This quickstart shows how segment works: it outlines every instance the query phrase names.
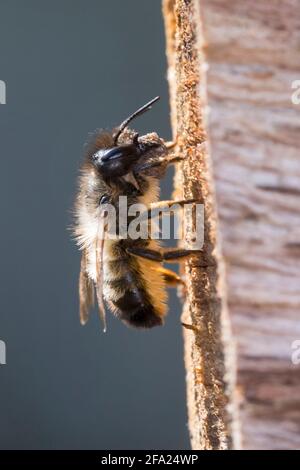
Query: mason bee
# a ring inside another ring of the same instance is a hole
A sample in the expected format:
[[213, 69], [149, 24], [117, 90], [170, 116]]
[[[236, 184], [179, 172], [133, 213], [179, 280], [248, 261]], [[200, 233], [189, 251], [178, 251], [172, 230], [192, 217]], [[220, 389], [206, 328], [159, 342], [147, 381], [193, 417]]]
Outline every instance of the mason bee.
[[[175, 248], [162, 249], [158, 240], [149, 237], [145, 239], [121, 238], [106, 238], [105, 212], [104, 208], [109, 204], [113, 206], [118, 217], [120, 196], [127, 196], [128, 207], [136, 203], [142, 203], [148, 208], [170, 206], [174, 201], [159, 201], [159, 181], [165, 173], [167, 166], [182, 159], [171, 152], [174, 144], [164, 142], [155, 132], [142, 136], [127, 127], [130, 122], [148, 110], [160, 97], [156, 97], [136, 111], [112, 131], [98, 130], [92, 136], [87, 148], [79, 179], [79, 189], [75, 206], [75, 235], [82, 252], [79, 286], [80, 310], [80, 320], [83, 325], [87, 322], [90, 308], [93, 304], [95, 290], [100, 316], [106, 329], [105, 316], [105, 303], [112, 312], [127, 325], [138, 328], [150, 328], [162, 324], [167, 311], [167, 286], [175, 286], [184, 282], [174, 271], [161, 267], [163, 262], [176, 262], [192, 254], [196, 254], [194, 250]], [[185, 201], [176, 201], [181, 205]]]

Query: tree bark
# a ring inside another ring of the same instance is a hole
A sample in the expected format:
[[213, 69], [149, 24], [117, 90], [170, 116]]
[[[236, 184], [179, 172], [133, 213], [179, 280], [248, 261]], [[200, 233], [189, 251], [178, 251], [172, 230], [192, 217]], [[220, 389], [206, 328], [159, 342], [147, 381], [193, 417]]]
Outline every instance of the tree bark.
[[[187, 159], [176, 175], [175, 186], [184, 188], [185, 196], [198, 195], [210, 200], [212, 192], [208, 155], [196, 146], [205, 138], [204, 125], [209, 135], [210, 147], [223, 252], [226, 264], [226, 277], [228, 305], [237, 344], [238, 388], [241, 407], [240, 416], [243, 449], [300, 449], [300, 381], [299, 366], [291, 361], [293, 342], [300, 339], [300, 323], [299, 319], [300, 293], [299, 287], [300, 259], [299, 197], [300, 193], [299, 133], [300, 105], [291, 103], [292, 81], [300, 79], [299, 45], [300, 41], [300, 2], [296, 0], [262, 0], [258, 3], [247, 0], [164, 0], [167, 37], [167, 47], [173, 130], [177, 129], [181, 150]], [[204, 400], [213, 387], [211, 377], [222, 378], [222, 344], [221, 304], [214, 271], [188, 266], [186, 273], [190, 293], [184, 313], [202, 330], [199, 334], [185, 333], [189, 421], [193, 448], [220, 448], [223, 441], [203, 437], [212, 423], [208, 418], [212, 404]], [[205, 253], [219, 263], [212, 250], [216, 243], [214, 205], [206, 201]], [[220, 409], [211, 415], [221, 417], [221, 423], [233, 422]], [[229, 359], [227, 370], [232, 375], [232, 363]], [[226, 424], [219, 429], [227, 433], [230, 427]], [[225, 447], [230, 447], [230, 438], [225, 438]], [[208, 120], [202, 120], [210, 109]]]
[[236, 446], [236, 440], [233, 392], [235, 368], [230, 331], [226, 306], [223, 269], [217, 233], [217, 223], [209, 153], [206, 143], [205, 121], [203, 116], [206, 100], [205, 94], [202, 49], [202, 33], [200, 28], [198, 6], [195, 0], [168, 0], [163, 3], [167, 37], [167, 53], [169, 64], [169, 77], [172, 121], [174, 136], [177, 140], [177, 152], [185, 157], [184, 163], [177, 168], [175, 185], [177, 199], [196, 199], [204, 202], [204, 239], [203, 256], [198, 260], [186, 263], [185, 272], [188, 296], [183, 315], [183, 321], [194, 328], [185, 330], [185, 358], [187, 374], [187, 384], [189, 427], [193, 449], [228, 449]]

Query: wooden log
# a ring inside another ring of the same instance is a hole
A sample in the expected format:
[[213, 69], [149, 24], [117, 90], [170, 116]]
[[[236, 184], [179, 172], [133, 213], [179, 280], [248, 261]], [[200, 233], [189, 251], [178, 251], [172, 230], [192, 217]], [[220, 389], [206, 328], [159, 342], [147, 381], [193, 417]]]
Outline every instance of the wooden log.
[[205, 53], [208, 65], [207, 80], [207, 94], [210, 111], [209, 128], [223, 246], [227, 269], [228, 301], [235, 334], [238, 344], [238, 384], [243, 395], [241, 407], [241, 425], [244, 447], [253, 449], [291, 449], [300, 447], [300, 370], [291, 360], [292, 343], [300, 337], [299, 309], [300, 305], [300, 165], [299, 151], [300, 139], [300, 107], [291, 102], [292, 82], [300, 78], [300, 1], [294, 0], [249, 2], [249, 0], [200, 0], [206, 46]]
[[[184, 90], [174, 88], [179, 67], [182, 87], [190, 86], [184, 74], [189, 65], [184, 63], [182, 72], [173, 52], [180, 35], [178, 28], [182, 21], [195, 21], [194, 35], [203, 39], [198, 44], [199, 87], [201, 98], [201, 109], [196, 117], [202, 133], [208, 132], [223, 252], [225, 258], [228, 305], [237, 347], [238, 376], [237, 381], [241, 407], [240, 414], [243, 447], [247, 449], [300, 449], [300, 365], [292, 362], [293, 349], [300, 339], [299, 309], [300, 305], [300, 162], [299, 154], [300, 134], [300, 100], [290, 98], [296, 93], [292, 86], [300, 77], [300, 0], [262, 0], [258, 3], [247, 0], [212, 0], [178, 1], [168, 2], [178, 20], [166, 23], [169, 33], [168, 50], [171, 91], [171, 103], [177, 100], [176, 93], [182, 94], [172, 118], [173, 126], [184, 132], [184, 124], [178, 122], [182, 105], [186, 120], [190, 114], [184, 99]], [[194, 412], [190, 402], [193, 386], [197, 392], [197, 385], [188, 378], [188, 394], [192, 443], [195, 449], [200, 443], [194, 436], [202, 432], [192, 414], [201, 412], [199, 406]], [[192, 348], [186, 339], [188, 377], [196, 365], [189, 362]], [[187, 20], [180, 8], [193, 8]], [[175, 182], [177, 187], [183, 184], [179, 169]], [[199, 154], [190, 158], [198, 158], [199, 172], [203, 170]], [[186, 57], [192, 57], [195, 51], [186, 49]], [[190, 43], [182, 41], [182, 47], [190, 49]], [[203, 116], [208, 116], [207, 124], [203, 124]], [[183, 171], [186, 178], [188, 174], [185, 165]], [[194, 181], [187, 186], [193, 187]]]
[[185, 157], [183, 164], [178, 166], [175, 179], [175, 192], [178, 199], [196, 199], [204, 202], [204, 237], [203, 256], [186, 263], [185, 274], [188, 293], [182, 320], [193, 327], [184, 331], [185, 345], [185, 359], [187, 374], [187, 388], [189, 425], [192, 449], [228, 449], [236, 446], [235, 416], [233, 394], [235, 369], [234, 356], [232, 352], [232, 341], [226, 306], [223, 267], [217, 233], [217, 221], [210, 158], [206, 142], [205, 122], [202, 112], [206, 104], [206, 98], [204, 85], [203, 60], [201, 56], [202, 34], [200, 26], [197, 0], [167, 0], [163, 3], [167, 37], [167, 49], [173, 132], [177, 140], [177, 152]]

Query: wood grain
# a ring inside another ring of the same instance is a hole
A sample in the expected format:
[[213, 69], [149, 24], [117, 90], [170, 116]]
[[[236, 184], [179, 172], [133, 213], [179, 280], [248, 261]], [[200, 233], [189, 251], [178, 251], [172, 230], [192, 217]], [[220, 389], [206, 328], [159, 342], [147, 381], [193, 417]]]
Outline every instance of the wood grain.
[[235, 370], [234, 355], [232, 351], [232, 340], [227, 311], [222, 258], [218, 239], [214, 189], [211, 170], [211, 161], [206, 142], [205, 120], [202, 112], [205, 108], [206, 96], [204, 84], [203, 55], [201, 55], [203, 37], [200, 26], [197, 0], [166, 0], [163, 5], [167, 39], [167, 54], [169, 66], [168, 76], [170, 88], [172, 126], [174, 135], [177, 139], [176, 151], [186, 159], [176, 170], [175, 185], [176, 198], [204, 201], [204, 239], [203, 254], [186, 263], [185, 274], [187, 289], [187, 297], [182, 320], [193, 327], [184, 331], [185, 359], [187, 374], [187, 400], [191, 441], [192, 449], [227, 449], [236, 447], [235, 414], [233, 395]]
[[300, 158], [300, 107], [291, 103], [292, 82], [300, 78], [300, 0], [262, 0], [258, 3], [247, 0], [199, 0], [204, 31], [207, 68], [207, 97], [209, 113], [209, 132], [224, 256], [226, 261], [229, 310], [238, 347], [238, 385], [241, 397], [241, 425], [244, 449], [300, 449], [300, 367], [291, 362], [292, 342], [300, 338]]

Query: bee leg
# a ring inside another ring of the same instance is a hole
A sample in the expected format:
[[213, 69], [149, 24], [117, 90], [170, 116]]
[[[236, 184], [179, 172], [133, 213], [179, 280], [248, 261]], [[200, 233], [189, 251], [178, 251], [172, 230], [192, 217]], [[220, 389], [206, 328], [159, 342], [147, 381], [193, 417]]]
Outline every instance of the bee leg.
[[177, 154], [172, 154], [174, 155], [169, 156], [165, 159], [168, 165], [171, 164], [177, 163], [182, 161], [186, 158], [182, 156]]
[[179, 262], [182, 260], [186, 259], [191, 256], [199, 255], [199, 253], [202, 253], [202, 250], [193, 250], [177, 248], [168, 248], [159, 250], [155, 250], [147, 248], [131, 247], [126, 249], [130, 254], [146, 259], [162, 263], [163, 261], [171, 263], [174, 262]]
[[201, 204], [204, 202], [203, 201], [195, 199], [187, 199], [185, 200], [173, 200], [159, 201], [150, 205], [150, 209], [158, 209], [168, 207], [170, 207], [176, 204], [183, 206], [186, 204], [190, 204], [197, 203]]
[[[177, 138], [173, 141], [169, 141], [164, 143], [168, 153], [168, 155], [166, 159], [169, 160], [170, 163], [175, 163], [184, 160], [185, 158], [184, 156], [180, 156], [173, 153], [174, 148], [178, 145], [178, 140]], [[205, 147], [206, 143], [206, 141], [204, 141], [197, 145], [198, 149], [200, 147]]]
[[157, 271], [161, 274], [162, 274], [166, 283], [167, 287], [177, 287], [177, 294], [181, 301], [184, 302], [186, 295], [187, 290], [186, 289], [186, 284], [184, 280], [178, 275], [173, 271], [168, 269], [161, 266], [159, 266], [158, 268], [157, 266]]
[[190, 204], [197, 203], [202, 204], [203, 202], [199, 200], [193, 199], [187, 199], [185, 200], [171, 200], [161, 201], [154, 203], [150, 204], [150, 205], [149, 209], [141, 214], [141, 221], [143, 221], [148, 220], [150, 225], [151, 224], [151, 220], [157, 217], [161, 220], [163, 215], [163, 211], [158, 210], [170, 207], [169, 208], [177, 204], [181, 206], [183, 206], [186, 204]]
[[160, 265], [157, 269], [158, 272], [163, 275], [164, 278], [168, 287], [176, 287], [179, 285], [184, 285], [185, 287], [185, 283], [181, 277], [177, 275], [178, 274], [173, 271], [168, 269], [161, 266]]
[[188, 323], [181, 322], [181, 325], [185, 328], [189, 330], [191, 330], [195, 332], [195, 333], [199, 333], [200, 329], [197, 327], [191, 324], [186, 324]]
[[165, 147], [169, 150], [174, 149], [172, 148], [176, 147], [177, 143], [177, 139], [174, 139], [176, 140], [164, 142]]
[[200, 254], [201, 253], [202, 255], [202, 250], [196, 250], [177, 248], [166, 248], [160, 250], [162, 255], [163, 261], [171, 263], [174, 262], [174, 263], [179, 262], [188, 258], [192, 256], [196, 256]]
[[161, 157], [151, 161], [147, 162], [141, 164], [136, 166], [135, 171], [138, 173], [142, 172], [156, 168], [158, 169], [162, 168], [164, 169], [167, 167], [168, 163], [167, 159], [165, 157]]
[[185, 159], [181, 156], [177, 154], [171, 154], [170, 156], [168, 152], [165, 156], [161, 157], [139, 164], [136, 165], [135, 169], [137, 173], [143, 172], [154, 168], [161, 169], [165, 170], [169, 164], [175, 164]]
[[146, 259], [161, 263], [163, 261], [162, 256], [160, 252], [155, 250], [145, 248], [133, 247], [128, 247], [126, 250], [129, 254]]
[[[169, 141], [164, 142], [165, 147], [169, 150], [171, 150], [177, 146], [179, 144], [178, 139], [176, 136], [175, 140]], [[198, 144], [198, 146], [203, 146], [207, 143], [206, 142], [205, 140]]]
[[173, 141], [171, 141], [165, 142], [165, 146], [167, 149], [168, 153], [167, 158], [166, 156], [164, 160], [169, 164], [176, 163], [184, 160], [186, 158], [182, 156], [174, 153], [173, 154], [173, 150], [177, 145], [178, 143], [177, 138]]
[[[137, 171], [139, 172], [151, 169], [157, 167], [161, 167], [166, 168], [170, 164], [174, 164], [182, 161], [185, 160], [185, 157], [173, 151], [174, 147], [176, 147], [177, 143], [177, 141], [172, 141], [170, 142], [166, 142], [165, 145], [167, 151], [165, 155], [155, 159], [151, 161], [146, 162], [137, 167]], [[202, 146], [206, 144], [206, 142], [205, 141], [200, 144]]]

